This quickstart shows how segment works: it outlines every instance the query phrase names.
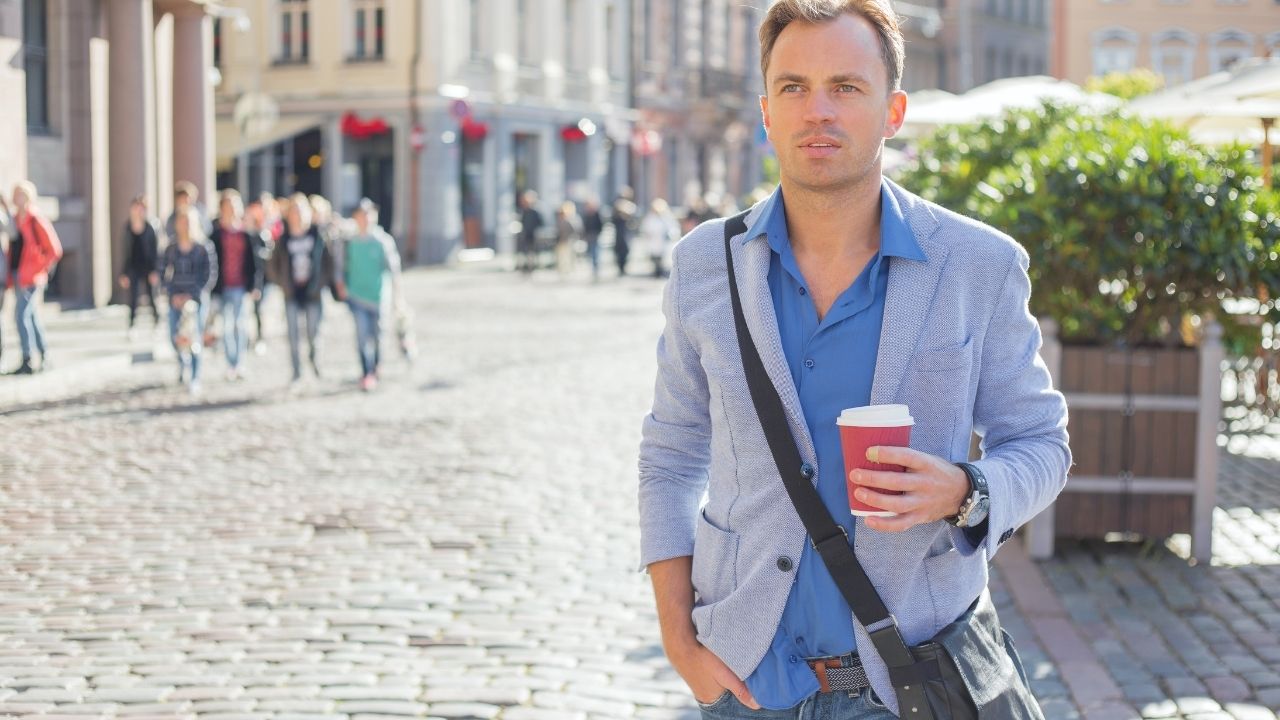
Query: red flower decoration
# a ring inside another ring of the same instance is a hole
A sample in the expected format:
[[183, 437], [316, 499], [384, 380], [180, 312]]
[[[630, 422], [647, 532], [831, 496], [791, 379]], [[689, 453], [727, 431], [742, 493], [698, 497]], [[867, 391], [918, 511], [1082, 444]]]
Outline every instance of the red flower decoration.
[[561, 137], [567, 142], [581, 142], [586, 140], [588, 136], [585, 132], [576, 125], [567, 125], [561, 128]]
[[489, 124], [482, 122], [476, 120], [472, 116], [468, 115], [461, 119], [460, 128], [462, 134], [465, 139], [473, 141], [483, 140], [487, 136], [489, 129]]
[[349, 111], [342, 116], [340, 123], [340, 127], [343, 134], [356, 140], [365, 139], [379, 135], [385, 134], [390, 131], [389, 125], [381, 118], [376, 118], [366, 121], [361, 121], [354, 113]]

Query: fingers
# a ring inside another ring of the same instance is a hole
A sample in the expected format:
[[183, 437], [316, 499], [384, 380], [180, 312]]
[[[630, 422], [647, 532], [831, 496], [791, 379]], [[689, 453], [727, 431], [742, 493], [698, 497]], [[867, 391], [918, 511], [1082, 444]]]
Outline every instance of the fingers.
[[900, 515], [907, 514], [919, 509], [920, 501], [919, 497], [912, 494], [897, 494], [883, 493], [867, 488], [858, 488], [854, 495], [857, 500], [882, 510], [898, 513]]
[[867, 459], [876, 463], [898, 465], [911, 469], [923, 469], [930, 466], [934, 460], [933, 456], [914, 450], [908, 447], [882, 446], [873, 446], [867, 450], [866, 455]]
[[758, 710], [762, 707], [757, 703], [744, 682], [722, 661], [708, 650], [708, 654], [712, 657], [710, 661], [713, 665], [712, 674], [713, 679], [736, 697], [740, 703], [753, 710]]
[[850, 479], [855, 485], [895, 491], [912, 491], [918, 489], [921, 484], [919, 476], [906, 472], [876, 471], [859, 469], [850, 472]]

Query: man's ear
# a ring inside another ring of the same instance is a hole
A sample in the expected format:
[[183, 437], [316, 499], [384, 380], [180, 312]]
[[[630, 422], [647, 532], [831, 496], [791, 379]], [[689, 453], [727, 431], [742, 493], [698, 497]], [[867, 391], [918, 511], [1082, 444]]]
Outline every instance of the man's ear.
[[759, 101], [762, 118], [763, 127], [765, 128], [766, 132], [771, 129], [769, 113], [769, 104], [767, 95], [759, 95]]
[[907, 93], [898, 89], [890, 95], [886, 119], [884, 136], [886, 139], [895, 137], [900, 130], [905, 120], [908, 101]]

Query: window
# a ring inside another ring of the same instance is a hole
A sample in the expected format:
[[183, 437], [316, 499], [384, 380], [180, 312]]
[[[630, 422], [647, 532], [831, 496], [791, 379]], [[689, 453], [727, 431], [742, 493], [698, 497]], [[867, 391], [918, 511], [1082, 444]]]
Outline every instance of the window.
[[36, 134], [47, 134], [51, 131], [48, 86], [49, 71], [48, 66], [48, 10], [46, 0], [23, 0], [23, 59], [25, 72], [27, 123], [29, 132]]
[[530, 23], [529, 0], [517, 0], [516, 12], [517, 56], [519, 61], [524, 64], [530, 64], [533, 60]]
[[584, 70], [580, 66], [580, 44], [577, 37], [578, 9], [578, 0], [564, 0], [564, 38], [565, 42], [563, 59], [566, 71], [571, 72]]
[[309, 21], [308, 0], [278, 0], [280, 9], [280, 51], [277, 60], [282, 63], [306, 63], [309, 58]]
[[1209, 69], [1211, 73], [1228, 69], [1242, 60], [1253, 56], [1253, 36], [1240, 30], [1232, 29], [1226, 29], [1209, 35]]
[[1123, 28], [1105, 28], [1093, 34], [1092, 42], [1093, 75], [1101, 76], [1114, 72], [1128, 72], [1136, 66], [1136, 50], [1138, 42], [1138, 36], [1136, 32]]
[[1197, 37], [1191, 32], [1181, 29], [1171, 29], [1155, 34], [1152, 39], [1152, 59], [1153, 69], [1164, 77], [1166, 86], [1175, 86], [1191, 80], [1193, 75], [1193, 64], [1197, 42]]
[[470, 0], [469, 23], [469, 37], [470, 51], [472, 58], [482, 58], [484, 54], [483, 37], [483, 26], [482, 21], [483, 5], [482, 0]]
[[622, 60], [623, 44], [617, 41], [621, 34], [617, 25], [618, 15], [617, 6], [611, 3], [606, 6], [605, 15], [605, 22], [607, 62], [608, 75], [613, 78], [623, 77]]
[[380, 59], [384, 58], [385, 4], [384, 0], [352, 0], [355, 15], [354, 22], [354, 32], [353, 59]]

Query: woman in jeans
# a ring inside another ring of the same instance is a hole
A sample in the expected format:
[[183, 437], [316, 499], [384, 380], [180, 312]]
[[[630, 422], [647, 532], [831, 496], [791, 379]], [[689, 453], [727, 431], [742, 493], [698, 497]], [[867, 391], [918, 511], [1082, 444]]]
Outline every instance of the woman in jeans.
[[219, 205], [219, 219], [215, 225], [210, 241], [218, 261], [219, 271], [213, 292], [221, 302], [224, 349], [228, 366], [227, 371], [228, 379], [237, 380], [243, 377], [241, 363], [248, 347], [248, 324], [245, 308], [246, 297], [254, 302], [260, 298], [263, 270], [259, 247], [264, 241], [265, 233], [254, 233], [245, 226], [242, 197], [235, 189], [229, 189], [222, 192]]
[[333, 261], [329, 249], [312, 221], [312, 209], [305, 195], [298, 193], [292, 197], [285, 214], [286, 226], [272, 258], [273, 275], [284, 294], [286, 306], [286, 317], [292, 364], [292, 383], [301, 381], [300, 339], [301, 335], [300, 324], [304, 317], [307, 325], [308, 355], [310, 365], [316, 377], [320, 377], [317, 359], [317, 340], [322, 319], [322, 291], [333, 283]]
[[179, 382], [187, 381], [192, 395], [200, 393], [200, 376], [204, 329], [209, 303], [209, 294], [217, 277], [218, 269], [216, 256], [204, 236], [202, 223], [193, 207], [176, 212], [173, 223], [174, 241], [162, 253], [158, 269], [159, 276], [168, 296], [170, 305], [169, 316], [170, 338], [180, 362]]
[[[23, 181], [16, 184], [13, 190], [13, 225], [8, 252], [9, 272], [9, 284], [15, 288], [16, 300], [16, 317], [22, 353], [22, 364], [15, 372], [19, 374], [27, 374], [47, 368], [48, 359], [43, 326], [37, 313], [40, 300], [53, 268], [62, 255], [62, 247], [52, 224], [38, 209], [36, 203], [38, 196], [34, 184]], [[39, 365], [32, 364], [32, 346], [40, 355]]]

